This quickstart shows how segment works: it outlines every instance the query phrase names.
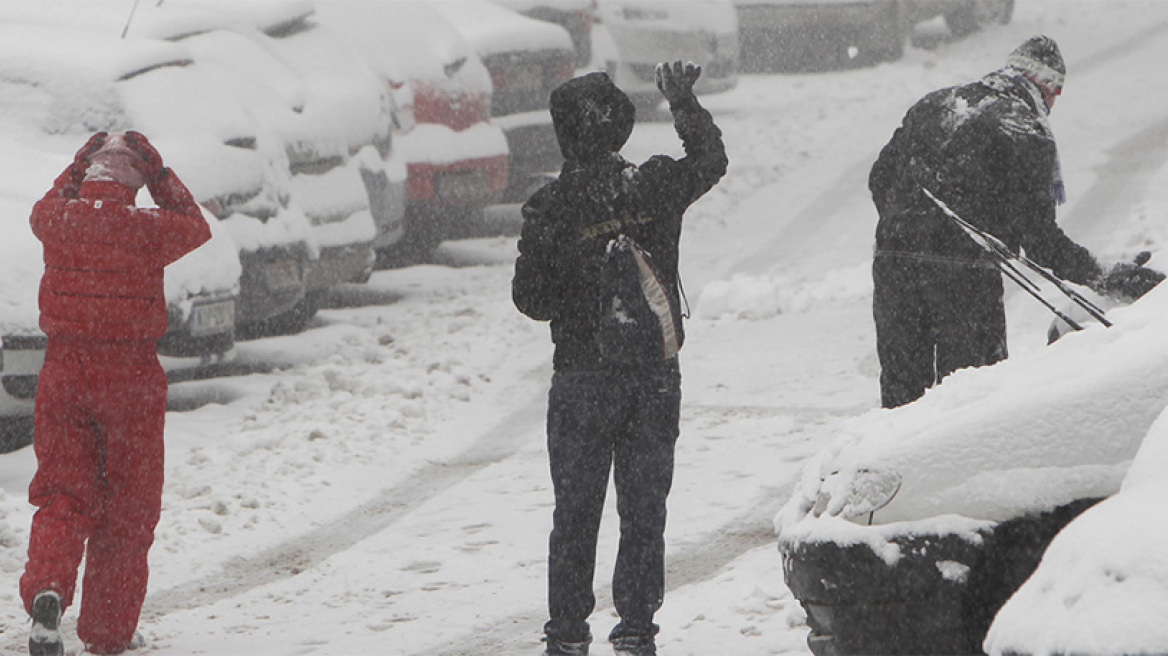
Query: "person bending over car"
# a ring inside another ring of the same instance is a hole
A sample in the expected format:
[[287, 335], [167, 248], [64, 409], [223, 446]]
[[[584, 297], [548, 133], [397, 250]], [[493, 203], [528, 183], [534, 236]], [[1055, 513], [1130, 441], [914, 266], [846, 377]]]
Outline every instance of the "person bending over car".
[[[63, 611], [72, 604], [81, 559], [86, 562], [77, 633], [89, 654], [116, 654], [142, 640], [136, 629], [147, 586], [147, 556], [159, 518], [164, 471], [163, 439], [167, 381], [157, 357], [157, 341], [168, 329], [163, 268], [210, 239], [211, 232], [195, 200], [143, 135], [135, 132], [108, 134], [100, 132], [92, 136], [31, 212], [33, 234], [42, 242], [45, 268], [39, 291], [40, 326], [49, 340], [36, 394], [34, 449], [38, 466], [29, 488], [29, 501], [38, 508], [32, 521], [27, 564], [19, 585], [22, 600], [33, 621], [28, 645], [31, 656], [61, 655], [65, 652], [58, 625]], [[159, 208], [136, 208], [135, 197], [144, 184]]]
[[873, 265], [875, 318], [882, 404], [886, 409], [910, 403], [958, 368], [993, 364], [1008, 357], [1002, 277], [994, 260], [927, 194], [931, 194], [972, 226], [997, 238], [1017, 254], [1021, 246], [1028, 258], [1052, 270], [1055, 275], [1110, 295], [1136, 297], [1164, 278], [1158, 271], [1123, 262], [1105, 270], [1088, 250], [1072, 241], [1056, 224], [1056, 205], [1065, 199], [1056, 148], [1047, 116], [1065, 84], [1065, 64], [1055, 41], [1039, 35], [1024, 42], [1009, 55], [1005, 67], [971, 83], [931, 92], [910, 108], [870, 171], [869, 186], [879, 216]]

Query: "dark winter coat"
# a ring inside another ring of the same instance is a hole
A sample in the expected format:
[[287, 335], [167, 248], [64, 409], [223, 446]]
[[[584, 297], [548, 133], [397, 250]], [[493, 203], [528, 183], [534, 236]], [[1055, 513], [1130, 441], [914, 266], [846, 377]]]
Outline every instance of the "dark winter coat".
[[596, 370], [620, 364], [605, 362], [596, 348], [595, 335], [599, 311], [598, 273], [608, 241], [626, 233], [651, 254], [663, 275], [666, 288], [677, 292], [678, 248], [684, 211], [725, 174], [728, 162], [720, 133], [711, 116], [693, 96], [671, 105], [675, 126], [687, 155], [679, 160], [659, 154], [637, 167], [617, 154], [633, 128], [633, 105], [603, 74], [593, 73], [560, 86], [551, 97], [551, 113], [565, 161], [559, 178], [537, 191], [523, 206], [523, 224], [513, 282], [513, 299], [517, 309], [534, 319], [550, 321], [555, 350], [555, 370]]
[[910, 109], [870, 172], [869, 187], [880, 217], [876, 237], [877, 256], [939, 258], [963, 264], [986, 260], [986, 254], [919, 189], [927, 188], [965, 220], [990, 233], [1016, 251], [1022, 246], [1029, 258], [1052, 269], [1060, 277], [1085, 284], [1100, 276], [1100, 267], [1088, 251], [1070, 240], [1056, 224], [1054, 186], [1059, 183], [1056, 145], [1045, 118], [1045, 108], [1024, 79], [999, 71], [971, 84], [939, 90], [924, 97]]
[[33, 232], [43, 244], [45, 268], [39, 292], [40, 326], [48, 336], [85, 338], [111, 341], [156, 340], [166, 333], [168, 321], [162, 269], [211, 238], [210, 229], [189, 191], [174, 174], [168, 171], [148, 188], [159, 208], [150, 209], [134, 207], [135, 191], [116, 182], [92, 181], [80, 183], [80, 173], [73, 166], [56, 180], [52, 189], [34, 206], [30, 220]]

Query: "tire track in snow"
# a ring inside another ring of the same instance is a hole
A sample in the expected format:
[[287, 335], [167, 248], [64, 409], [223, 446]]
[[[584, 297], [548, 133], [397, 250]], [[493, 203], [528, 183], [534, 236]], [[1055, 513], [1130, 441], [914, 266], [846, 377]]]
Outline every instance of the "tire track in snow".
[[[401, 482], [383, 490], [371, 500], [305, 534], [259, 552], [252, 556], [234, 558], [225, 562], [219, 572], [149, 595], [143, 611], [144, 621], [177, 612], [203, 607], [271, 583], [293, 577], [393, 525], [426, 501], [448, 490], [478, 472], [517, 453], [533, 432], [541, 435], [545, 420], [546, 398], [538, 395], [506, 416], [482, 434], [465, 450], [448, 461], [427, 463]], [[546, 364], [526, 373], [521, 379], [549, 378]]]
[[[800, 470], [796, 468], [790, 474], [790, 478], [757, 488], [755, 496], [744, 504], [741, 511], [707, 533], [704, 538], [668, 554], [666, 564], [666, 604], [670, 593], [680, 588], [714, 579], [726, 566], [752, 550], [777, 543], [772, 520], [775, 513], [788, 500], [792, 486]], [[539, 605], [518, 610], [509, 616], [491, 618], [490, 622], [435, 648], [427, 649], [415, 656], [477, 656], [481, 654], [514, 654], [535, 653], [538, 648], [546, 615], [546, 609], [541, 599]], [[685, 407], [691, 411], [723, 412], [734, 411], [766, 416], [795, 415], [807, 420], [820, 418], [837, 420], [862, 414], [872, 408], [866, 406], [844, 407], [760, 406], [694, 404]], [[595, 590], [596, 602], [593, 619], [602, 616], [613, 608], [610, 584]], [[593, 642], [605, 643], [605, 635], [596, 634]]]

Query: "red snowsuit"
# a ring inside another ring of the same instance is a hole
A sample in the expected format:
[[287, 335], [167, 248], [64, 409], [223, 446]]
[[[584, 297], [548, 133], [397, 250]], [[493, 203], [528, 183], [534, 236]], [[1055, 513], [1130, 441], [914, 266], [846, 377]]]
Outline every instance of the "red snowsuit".
[[45, 271], [40, 286], [40, 325], [48, 338], [45, 364], [40, 373], [35, 408], [35, 452], [39, 466], [29, 488], [29, 501], [38, 508], [32, 523], [28, 563], [19, 587], [28, 612], [38, 590], [57, 590], [67, 608], [72, 602], [81, 558], [87, 552], [83, 597], [76, 631], [91, 653], [115, 653], [125, 649], [134, 635], [147, 586], [147, 555], [159, 517], [164, 470], [163, 441], [167, 381], [156, 355], [156, 342], [168, 328], [162, 269], [209, 239], [210, 230], [188, 189], [167, 169], [148, 188], [159, 209], [135, 208], [136, 190], [113, 181], [82, 181], [84, 172], [76, 163], [63, 173], [32, 211], [31, 226], [44, 248]]

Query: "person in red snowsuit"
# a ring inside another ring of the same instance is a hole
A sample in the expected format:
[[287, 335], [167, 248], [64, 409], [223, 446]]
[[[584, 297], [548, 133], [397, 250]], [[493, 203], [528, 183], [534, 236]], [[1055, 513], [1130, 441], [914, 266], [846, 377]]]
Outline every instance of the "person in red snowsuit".
[[[168, 382], [157, 358], [156, 342], [168, 329], [163, 269], [209, 239], [211, 231], [191, 194], [141, 133], [94, 134], [33, 209], [30, 220], [34, 234], [43, 244], [45, 269], [39, 291], [40, 325], [49, 340], [36, 396], [34, 448], [38, 467], [29, 489], [29, 502], [38, 507], [32, 522], [27, 565], [19, 585], [22, 599], [33, 620], [30, 654], [62, 654], [64, 649], [56, 626], [64, 609], [71, 605], [83, 553], [86, 563], [77, 633], [89, 653], [112, 654], [126, 650], [134, 637], [147, 586], [147, 555], [160, 514], [164, 467], [164, 418]], [[136, 208], [136, 192], [145, 184], [159, 208]]]

